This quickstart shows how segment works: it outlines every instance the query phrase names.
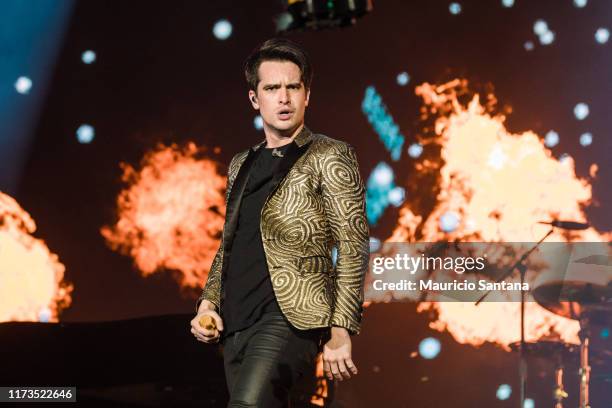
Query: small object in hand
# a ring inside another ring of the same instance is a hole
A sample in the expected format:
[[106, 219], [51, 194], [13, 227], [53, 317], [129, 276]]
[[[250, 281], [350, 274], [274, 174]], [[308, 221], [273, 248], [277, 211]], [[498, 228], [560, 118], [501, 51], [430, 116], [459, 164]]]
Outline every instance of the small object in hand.
[[216, 323], [213, 317], [209, 315], [205, 315], [200, 317], [199, 322], [200, 326], [206, 329], [207, 330], [212, 330], [216, 329]]

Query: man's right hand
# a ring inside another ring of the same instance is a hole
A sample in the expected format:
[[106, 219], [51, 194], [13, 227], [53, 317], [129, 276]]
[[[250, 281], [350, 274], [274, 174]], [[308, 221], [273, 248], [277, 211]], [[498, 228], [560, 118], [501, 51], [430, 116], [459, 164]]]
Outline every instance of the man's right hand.
[[[223, 323], [221, 318], [214, 309], [216, 308], [213, 303], [206, 300], [203, 300], [195, 317], [191, 321], [191, 331], [198, 341], [206, 343], [214, 343], [218, 342], [220, 336], [220, 332], [223, 331]], [[200, 326], [199, 321], [201, 317], [206, 315], [210, 316], [215, 320], [216, 329], [208, 330]]]

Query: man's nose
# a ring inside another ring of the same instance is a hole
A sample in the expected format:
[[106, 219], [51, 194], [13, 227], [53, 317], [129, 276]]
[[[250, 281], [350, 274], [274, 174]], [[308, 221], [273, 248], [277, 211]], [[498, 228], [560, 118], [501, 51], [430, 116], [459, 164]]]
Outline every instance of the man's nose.
[[289, 96], [289, 92], [288, 88], [284, 87], [282, 88], [281, 88], [279, 97], [281, 103], [286, 103], [290, 100]]

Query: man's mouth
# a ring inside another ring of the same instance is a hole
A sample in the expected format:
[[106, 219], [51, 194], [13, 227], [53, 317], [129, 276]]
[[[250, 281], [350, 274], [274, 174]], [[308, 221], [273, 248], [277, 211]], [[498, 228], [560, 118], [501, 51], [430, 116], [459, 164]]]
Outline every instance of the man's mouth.
[[294, 111], [286, 109], [288, 110], [282, 110], [277, 113], [278, 117], [282, 120], [288, 120], [293, 114], [293, 112]]

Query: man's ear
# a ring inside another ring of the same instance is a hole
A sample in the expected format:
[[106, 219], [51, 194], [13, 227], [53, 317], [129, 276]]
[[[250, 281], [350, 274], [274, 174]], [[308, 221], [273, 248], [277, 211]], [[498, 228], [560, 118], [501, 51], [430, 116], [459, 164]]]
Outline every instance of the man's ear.
[[254, 109], [257, 110], [259, 109], [259, 105], [257, 101], [257, 96], [254, 90], [249, 90], [248, 97], [249, 95], [249, 100], [251, 103]]
[[305, 106], [308, 106], [310, 94], [310, 89], [308, 89], [306, 93]]

